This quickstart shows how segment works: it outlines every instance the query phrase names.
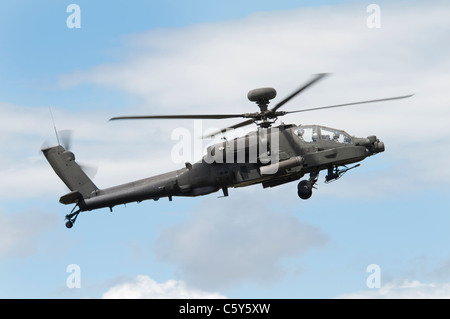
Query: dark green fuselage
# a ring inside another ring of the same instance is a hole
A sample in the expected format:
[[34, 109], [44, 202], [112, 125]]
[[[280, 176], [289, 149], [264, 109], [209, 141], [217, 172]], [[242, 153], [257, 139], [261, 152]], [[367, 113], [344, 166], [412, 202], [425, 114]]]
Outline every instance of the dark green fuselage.
[[276, 186], [299, 179], [306, 174], [317, 174], [322, 170], [329, 170], [360, 161], [371, 155], [384, 151], [384, 144], [374, 136], [363, 138], [352, 137], [343, 131], [316, 125], [300, 126], [291, 124], [265, 129], [261, 128], [245, 136], [213, 145], [207, 149], [207, 154], [199, 161], [193, 164], [187, 163], [184, 168], [163, 174], [104, 189], [97, 188], [76, 164], [73, 154], [60, 146], [42, 150], [55, 171], [66, 184], [72, 192], [60, 198], [60, 202], [65, 204], [76, 203], [81, 211], [87, 211], [107, 207], [111, 208], [116, 205], [152, 199], [156, 200], [167, 196], [171, 201], [173, 196], [197, 196], [209, 194], [222, 189], [226, 197], [230, 187], [241, 187], [261, 183], [264, 188]]

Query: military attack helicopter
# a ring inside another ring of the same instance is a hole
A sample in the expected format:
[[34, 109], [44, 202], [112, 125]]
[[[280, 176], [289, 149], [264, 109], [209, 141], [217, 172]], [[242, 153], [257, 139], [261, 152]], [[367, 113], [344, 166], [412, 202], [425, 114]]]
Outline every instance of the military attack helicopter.
[[303, 91], [325, 77], [326, 73], [315, 75], [305, 84], [269, 109], [268, 105], [276, 96], [276, 90], [272, 88], [261, 88], [248, 91], [248, 99], [258, 105], [260, 112], [237, 114], [161, 115], [151, 116], [123, 116], [111, 118], [111, 120], [174, 119], [214, 119], [245, 118], [246, 120], [203, 137], [209, 137], [224, 133], [230, 130], [252, 124], [256, 124], [258, 128], [244, 136], [210, 145], [202, 159], [193, 164], [186, 162], [184, 168], [120, 185], [102, 189], [98, 188], [77, 163], [74, 155], [68, 148], [61, 145], [45, 148], [41, 150], [55, 172], [71, 191], [60, 198], [62, 204], [76, 204], [71, 212], [65, 216], [67, 228], [72, 228], [80, 212], [109, 207], [111, 211], [114, 206], [122, 204], [166, 197], [171, 201], [174, 196], [200, 196], [223, 190], [223, 196], [228, 196], [228, 188], [232, 187], [237, 188], [261, 183], [264, 188], [276, 186], [301, 179], [307, 173], [310, 177], [298, 182], [297, 193], [301, 199], [310, 199], [320, 171], [326, 170], [325, 183], [338, 179], [349, 170], [361, 165], [347, 166], [361, 161], [368, 157], [385, 151], [385, 144], [374, 135], [365, 138], [355, 137], [342, 130], [318, 125], [306, 125], [284, 124], [272, 127], [277, 118], [288, 114], [407, 98], [413, 95], [400, 96], [291, 111], [279, 111], [282, 106]]

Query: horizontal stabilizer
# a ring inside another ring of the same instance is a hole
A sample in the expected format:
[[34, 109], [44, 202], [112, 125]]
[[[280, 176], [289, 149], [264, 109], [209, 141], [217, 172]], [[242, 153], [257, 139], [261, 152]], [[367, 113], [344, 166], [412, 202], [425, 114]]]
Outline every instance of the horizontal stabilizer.
[[60, 199], [60, 203], [65, 204], [71, 204], [76, 203], [83, 198], [80, 192], [78, 191], [73, 191], [65, 195], [63, 195]]

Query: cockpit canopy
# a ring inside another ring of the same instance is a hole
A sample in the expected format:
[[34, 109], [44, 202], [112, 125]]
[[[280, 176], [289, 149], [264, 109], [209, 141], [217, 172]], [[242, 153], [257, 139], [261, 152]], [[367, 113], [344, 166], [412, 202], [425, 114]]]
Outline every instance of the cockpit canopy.
[[315, 125], [303, 125], [298, 127], [295, 131], [294, 129], [294, 134], [306, 142], [317, 142], [320, 140], [346, 144], [352, 143], [352, 138], [349, 134], [344, 131], [323, 126]]

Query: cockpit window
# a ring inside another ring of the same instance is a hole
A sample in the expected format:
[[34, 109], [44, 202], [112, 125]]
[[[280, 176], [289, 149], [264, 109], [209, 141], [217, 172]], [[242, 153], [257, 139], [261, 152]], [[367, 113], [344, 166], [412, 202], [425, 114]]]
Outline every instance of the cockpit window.
[[322, 127], [321, 130], [321, 139], [324, 140], [333, 141], [339, 143], [343, 143], [348, 144], [346, 143], [351, 143], [351, 137], [346, 133], [345, 132], [333, 129]]
[[347, 144], [352, 142], [351, 136], [345, 132], [340, 130], [333, 129], [325, 127], [315, 126], [302, 126], [295, 130], [295, 134], [306, 142], [316, 142], [320, 140], [330, 141], [333, 142]]
[[319, 136], [318, 131], [316, 127], [299, 127], [295, 132], [296, 135], [301, 138], [306, 142], [315, 142], [318, 140]]

